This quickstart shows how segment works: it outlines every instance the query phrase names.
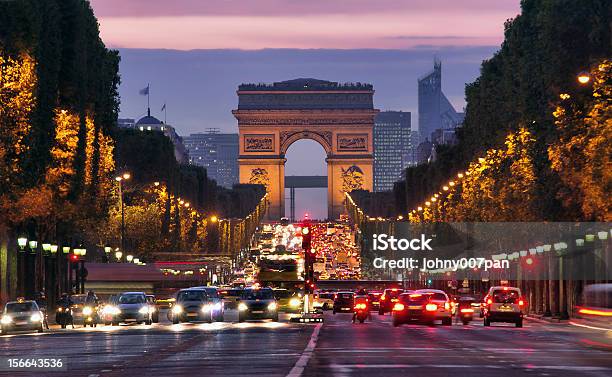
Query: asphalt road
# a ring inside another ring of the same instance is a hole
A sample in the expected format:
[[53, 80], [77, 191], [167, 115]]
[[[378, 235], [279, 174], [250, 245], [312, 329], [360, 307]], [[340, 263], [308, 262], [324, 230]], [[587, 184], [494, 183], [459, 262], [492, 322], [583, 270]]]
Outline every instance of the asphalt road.
[[166, 321], [151, 326], [141, 325], [104, 326], [95, 328], [53, 329], [42, 334], [0, 335], [0, 357], [64, 357], [68, 363], [68, 371], [0, 372], [0, 376], [75, 376], [96, 377], [119, 376], [314, 376], [520, 376], [612, 376], [612, 351], [593, 347], [589, 340], [595, 331], [567, 325], [527, 321], [521, 330], [502, 323], [486, 329], [478, 319], [468, 326], [455, 325], [451, 327], [411, 325], [393, 328], [388, 315], [383, 317], [373, 314], [373, 322], [352, 325], [349, 314], [327, 314], [323, 325], [290, 324], [284, 318], [279, 322], [257, 322], [237, 323], [235, 312], [226, 313], [226, 323], [171, 325]]

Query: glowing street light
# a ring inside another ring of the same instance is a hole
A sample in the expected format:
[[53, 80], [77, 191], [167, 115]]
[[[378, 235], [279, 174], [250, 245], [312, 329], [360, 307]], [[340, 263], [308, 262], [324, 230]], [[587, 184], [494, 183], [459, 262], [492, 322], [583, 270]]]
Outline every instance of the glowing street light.
[[577, 77], [578, 82], [582, 85], [585, 85], [589, 83], [591, 78], [589, 73], [585, 71], [581, 72], [580, 72]]
[[115, 256], [118, 262], [121, 260], [123, 254], [122, 252], [118, 250], [118, 251], [115, 252]]
[[26, 237], [19, 237], [17, 241], [18, 243], [18, 245], [21, 251], [23, 252], [26, 246], [28, 241]]
[[212, 215], [210, 218], [210, 220], [212, 223], [216, 223], [218, 221], [218, 217], [216, 215]]
[[127, 255], [126, 258], [127, 262], [131, 262], [130, 263], [132, 262], [134, 258], [133, 255]]

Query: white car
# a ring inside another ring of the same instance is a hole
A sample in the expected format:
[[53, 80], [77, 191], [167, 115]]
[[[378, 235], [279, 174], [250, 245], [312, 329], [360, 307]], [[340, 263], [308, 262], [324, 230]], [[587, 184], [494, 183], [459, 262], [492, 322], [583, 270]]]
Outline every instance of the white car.
[[522, 298], [520, 289], [515, 287], [501, 286], [495, 286], [490, 288], [485, 300], [483, 312], [484, 314], [484, 326], [489, 326], [493, 322], [504, 322], [515, 323], [516, 327], [523, 327], [523, 310], [525, 306], [525, 302]]
[[333, 308], [334, 302], [334, 298], [335, 294], [332, 292], [320, 292], [315, 294], [313, 306], [316, 309], [329, 310]]
[[7, 334], [12, 331], [35, 330], [39, 332], [43, 332], [44, 316], [35, 301], [19, 299], [16, 301], [8, 302], [5, 306], [3, 313], [0, 319], [2, 334]]

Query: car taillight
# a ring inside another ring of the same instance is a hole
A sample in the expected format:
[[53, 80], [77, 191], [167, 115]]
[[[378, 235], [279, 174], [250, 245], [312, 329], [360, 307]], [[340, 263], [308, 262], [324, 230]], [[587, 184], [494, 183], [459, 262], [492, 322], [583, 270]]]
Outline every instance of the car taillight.
[[473, 309], [469, 308], [464, 308], [459, 311], [462, 313], [473, 313], [474, 311]]
[[404, 306], [402, 303], [396, 303], [393, 308], [392, 310], [395, 311], [403, 311], [405, 307]]
[[487, 299], [487, 304], [490, 305], [492, 304], [492, 300], [491, 299]]
[[361, 304], [357, 304], [355, 307], [355, 309], [364, 309], [366, 308], [366, 304], [360, 303]]
[[426, 311], [436, 311], [438, 308], [439, 307], [435, 304], [430, 303], [425, 306]]
[[523, 300], [519, 300], [518, 304], [519, 304], [520, 307], [523, 307], [524, 305], [524, 301]]
[[382, 295], [380, 299], [383, 301], [386, 300], [386, 296], [384, 295]]
[[451, 306], [449, 302], [445, 302], [444, 307], [446, 310], [450, 310], [450, 306]]

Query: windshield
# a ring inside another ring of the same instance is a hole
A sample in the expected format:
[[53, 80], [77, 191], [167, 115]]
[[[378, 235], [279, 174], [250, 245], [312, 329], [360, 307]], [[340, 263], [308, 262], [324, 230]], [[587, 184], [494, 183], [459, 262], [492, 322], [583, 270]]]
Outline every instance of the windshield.
[[202, 301], [206, 300], [207, 296], [205, 291], [195, 290], [191, 291], [180, 291], [177, 297], [177, 301]]
[[279, 299], [288, 298], [292, 296], [291, 292], [290, 292], [287, 290], [278, 290], [273, 292], [276, 299]]
[[338, 301], [342, 301], [353, 300], [354, 296], [352, 293], [338, 293], [336, 297], [336, 298]]
[[397, 298], [402, 292], [403, 294], [403, 290], [399, 289], [395, 289], [397, 290], [389, 290], [385, 291], [385, 295], [386, 297]]
[[254, 290], [248, 289], [250, 290], [245, 290], [242, 297], [246, 300], [265, 299], [273, 299], [274, 297], [272, 290], [264, 290], [266, 289], [258, 290]]
[[82, 304], [85, 302], [86, 298], [86, 296], [84, 295], [73, 295], [72, 297], [71, 295], [71, 300], [73, 303], [74, 304]]
[[10, 303], [6, 305], [6, 312], [8, 313], [23, 312], [27, 312], [39, 310], [35, 302], [24, 302], [22, 303]]
[[134, 304], [145, 303], [145, 298], [143, 295], [137, 294], [129, 294], [125, 295], [121, 295], [119, 298], [119, 303], [122, 304]]
[[493, 302], [496, 303], [500, 303], [513, 304], [518, 303], [519, 297], [519, 292], [515, 290], [498, 290], [494, 291], [492, 296], [493, 298]]
[[402, 294], [400, 297], [401, 301], [405, 303], [418, 305], [423, 304], [427, 302], [428, 298], [426, 295], [420, 294]]
[[442, 301], [446, 301], [447, 300], [447, 296], [443, 293], [430, 293], [426, 295], [428, 295], [430, 300]]
[[318, 296], [322, 299], [332, 299], [334, 298], [334, 294], [332, 293], [323, 293]]

